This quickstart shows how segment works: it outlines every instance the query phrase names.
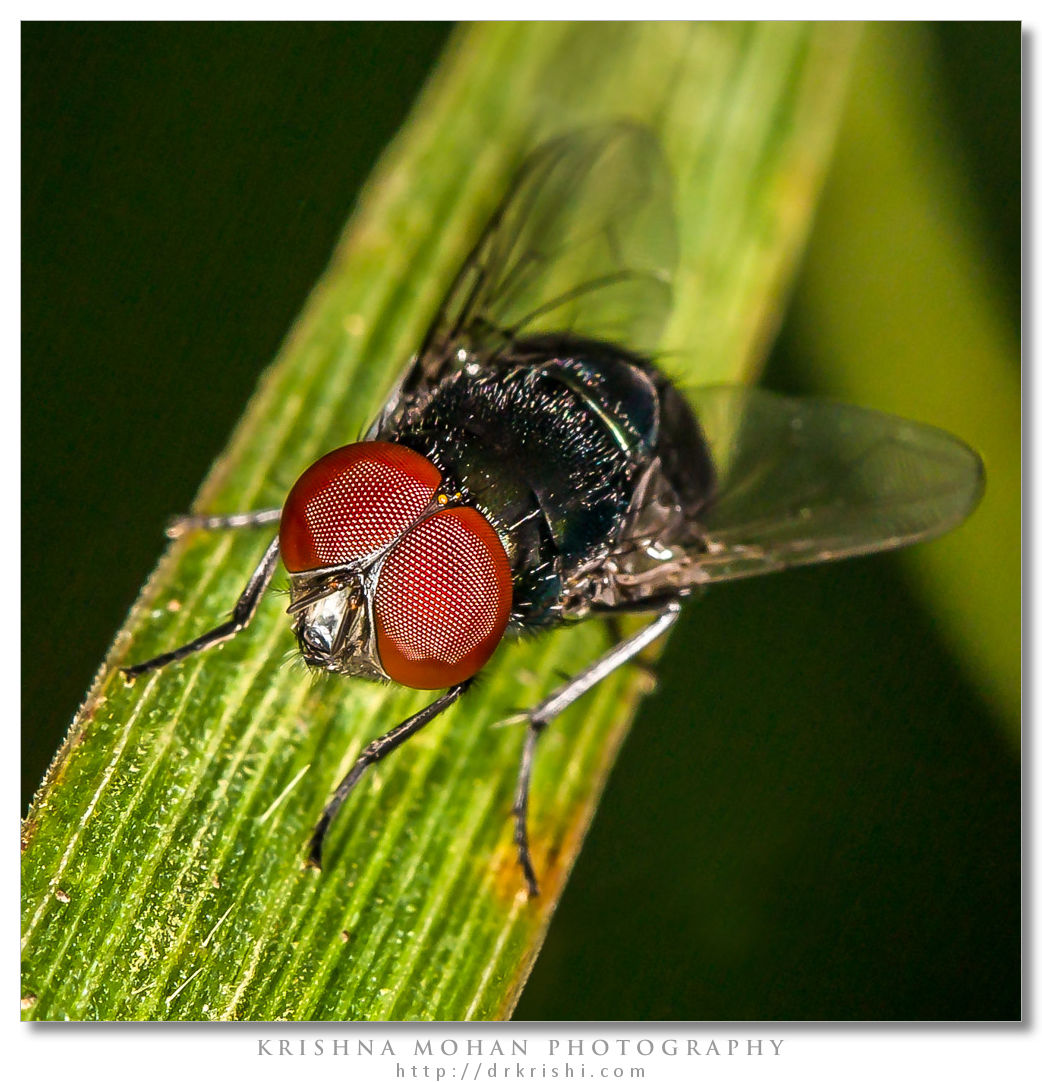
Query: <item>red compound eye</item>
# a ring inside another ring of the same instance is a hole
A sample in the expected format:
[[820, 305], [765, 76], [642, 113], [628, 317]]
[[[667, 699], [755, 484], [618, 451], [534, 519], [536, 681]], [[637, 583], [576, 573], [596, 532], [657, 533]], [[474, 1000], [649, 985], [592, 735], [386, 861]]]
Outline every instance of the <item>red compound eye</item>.
[[381, 549], [405, 531], [427, 507], [442, 478], [436, 467], [420, 454], [397, 444], [374, 441], [352, 444], [330, 452], [307, 469], [289, 493], [280, 520], [280, 544], [284, 565], [292, 573], [345, 563]]
[[494, 529], [478, 511], [470, 508], [452, 508], [434, 515], [408, 532], [388, 556], [381, 571], [374, 601], [379, 657], [387, 674], [398, 683], [418, 689], [442, 689], [472, 677], [488, 660], [504, 634], [512, 603], [512, 581], [507, 555]]

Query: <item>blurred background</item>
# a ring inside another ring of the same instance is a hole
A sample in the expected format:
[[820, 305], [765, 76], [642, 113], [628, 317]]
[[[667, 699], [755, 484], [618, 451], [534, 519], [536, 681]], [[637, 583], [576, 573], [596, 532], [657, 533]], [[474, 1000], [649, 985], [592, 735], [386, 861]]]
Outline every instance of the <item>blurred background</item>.
[[[779, 390], [829, 393], [936, 422], [935, 407], [986, 454], [990, 490], [966, 548], [870, 559], [719, 588], [690, 609], [662, 660], [660, 689], [636, 720], [516, 1017], [523, 1019], [1012, 1019], [1020, 1016], [1019, 564], [1020, 30], [1019, 24], [897, 25], [867, 37], [837, 158], [794, 297], [763, 378]], [[399, 126], [452, 29], [446, 24], [176, 25], [23, 23], [22, 803], [26, 806], [112, 639], [162, 549], [165, 518], [185, 509], [321, 271], [373, 162]], [[880, 245], [897, 231], [907, 243], [899, 264]], [[954, 600], [953, 576], [968, 580], [968, 600]], [[921, 294], [915, 269], [939, 294]]]

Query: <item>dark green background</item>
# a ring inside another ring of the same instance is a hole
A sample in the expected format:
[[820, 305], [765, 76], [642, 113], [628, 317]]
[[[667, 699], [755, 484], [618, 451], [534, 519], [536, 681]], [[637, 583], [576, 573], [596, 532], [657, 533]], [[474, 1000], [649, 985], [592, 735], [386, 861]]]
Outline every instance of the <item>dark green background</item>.
[[[661, 666], [661, 690], [633, 729], [519, 1010], [518, 1018], [958, 1018], [1008, 1019], [1020, 1016], [1019, 765], [902, 579], [900, 560], [882, 557], [718, 589], [688, 613]], [[446, 25], [23, 25], [23, 801], [28, 801], [122, 618], [159, 555], [166, 515], [185, 508], [329, 256], [361, 181], [402, 120], [448, 33]], [[976, 188], [1012, 321], [1019, 305], [1019, 150], [1020, 30], [1017, 24], [953, 24], [932, 29], [941, 81], [934, 108]], [[792, 360], [801, 347], [784, 332], [766, 377], [776, 387], [800, 390]]]

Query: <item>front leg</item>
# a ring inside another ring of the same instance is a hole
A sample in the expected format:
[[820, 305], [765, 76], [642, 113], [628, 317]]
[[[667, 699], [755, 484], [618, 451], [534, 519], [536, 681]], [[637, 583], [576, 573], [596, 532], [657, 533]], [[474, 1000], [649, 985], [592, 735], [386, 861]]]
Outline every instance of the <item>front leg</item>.
[[279, 552], [279, 540], [277, 536], [269, 545], [263, 557], [237, 601], [230, 619], [177, 649], [157, 656], [135, 665], [122, 668], [124, 678], [128, 684], [133, 684], [136, 677], [147, 671], [159, 668], [226, 641], [245, 628], [250, 623], [271, 580], [278, 562]]
[[452, 687], [422, 710], [411, 716], [381, 737], [371, 742], [362, 752], [351, 769], [341, 781], [324, 810], [310, 840], [308, 863], [315, 868], [321, 869], [323, 843], [329, 827], [342, 804], [370, 766], [388, 755], [456, 701], [472, 683], [472, 678]]
[[279, 522], [281, 515], [281, 508], [270, 508], [260, 510], [222, 515], [202, 515], [190, 514], [177, 516], [170, 520], [165, 530], [166, 536], [176, 539], [193, 530], [213, 531], [227, 529], [252, 528]]

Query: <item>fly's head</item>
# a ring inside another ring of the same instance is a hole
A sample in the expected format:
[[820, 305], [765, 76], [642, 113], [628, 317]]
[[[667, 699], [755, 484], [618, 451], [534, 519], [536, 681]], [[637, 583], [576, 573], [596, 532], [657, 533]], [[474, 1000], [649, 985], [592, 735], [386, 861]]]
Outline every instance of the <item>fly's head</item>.
[[484, 665], [502, 638], [509, 618], [513, 594], [511, 570], [502, 541], [488, 520], [475, 508], [453, 504], [441, 489], [442, 474], [427, 458], [400, 444], [372, 441], [342, 447], [315, 462], [295, 484], [286, 501], [280, 522], [280, 549], [291, 580], [290, 613], [303, 659], [312, 668], [426, 689], [445, 688], [469, 679]]

